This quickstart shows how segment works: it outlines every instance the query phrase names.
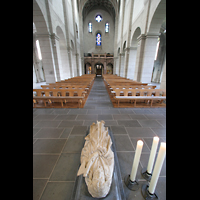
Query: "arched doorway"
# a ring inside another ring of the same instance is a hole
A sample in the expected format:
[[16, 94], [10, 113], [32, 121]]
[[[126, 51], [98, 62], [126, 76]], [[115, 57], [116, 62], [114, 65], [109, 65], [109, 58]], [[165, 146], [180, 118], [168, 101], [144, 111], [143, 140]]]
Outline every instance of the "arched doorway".
[[85, 74], [92, 74], [92, 70], [91, 63], [87, 62], [85, 65]]
[[108, 63], [106, 69], [106, 74], [113, 74], [113, 64], [112, 63]]
[[104, 68], [104, 65], [101, 63], [96, 63], [94, 68], [95, 68], [96, 77], [97, 76], [102, 76]]

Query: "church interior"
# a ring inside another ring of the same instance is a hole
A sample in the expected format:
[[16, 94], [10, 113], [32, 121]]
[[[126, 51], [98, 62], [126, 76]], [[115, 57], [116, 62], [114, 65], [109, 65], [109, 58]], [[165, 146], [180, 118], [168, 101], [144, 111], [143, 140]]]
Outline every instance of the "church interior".
[[[159, 137], [159, 142], [155, 154], [154, 167], [157, 160], [161, 143], [166, 143], [166, 0], [33, 0], [33, 200], [71, 200], [76, 187], [77, 172], [80, 165], [80, 156], [87, 131], [92, 123], [103, 120], [113, 135], [115, 145], [120, 168], [121, 180], [126, 200], [134, 199], [139, 200], [144, 199], [142, 192], [142, 184], [151, 182], [145, 180], [141, 172], [143, 168], [147, 167], [153, 144], [153, 137]], [[138, 139], [143, 141], [143, 146], [136, 175], [139, 185], [139, 189], [135, 191], [130, 190], [125, 183], [125, 178], [131, 171], [136, 152]], [[161, 200], [166, 200], [166, 160], [163, 160], [163, 164], [160, 169], [155, 190]], [[111, 194], [103, 199], [115, 199]], [[88, 199], [95, 199], [88, 195]]]

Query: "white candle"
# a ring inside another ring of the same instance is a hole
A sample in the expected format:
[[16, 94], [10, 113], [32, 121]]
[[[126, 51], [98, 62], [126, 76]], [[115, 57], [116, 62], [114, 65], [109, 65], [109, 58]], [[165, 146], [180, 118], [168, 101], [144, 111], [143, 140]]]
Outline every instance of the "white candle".
[[147, 171], [150, 175], [152, 172], [152, 170], [155, 157], [158, 144], [159, 140], [159, 139], [157, 136], [153, 138], [153, 142], [152, 145], [149, 159], [147, 169]]
[[148, 189], [151, 194], [154, 194], [156, 185], [158, 180], [161, 169], [166, 155], [166, 144], [165, 142], [161, 142], [161, 143], [157, 159], [155, 165], [152, 176], [149, 186], [149, 189]]
[[142, 140], [138, 140], [137, 143], [137, 145], [134, 158], [132, 169], [130, 177], [130, 179], [133, 183], [135, 180], [135, 179], [137, 171], [140, 158], [142, 150], [143, 145], [143, 141]]

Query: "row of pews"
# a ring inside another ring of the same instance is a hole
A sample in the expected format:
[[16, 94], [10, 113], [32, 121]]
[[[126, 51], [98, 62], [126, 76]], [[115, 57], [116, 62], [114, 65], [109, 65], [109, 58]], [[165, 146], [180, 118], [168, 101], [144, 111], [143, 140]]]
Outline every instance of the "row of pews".
[[112, 75], [104, 74], [103, 77], [104, 83], [114, 107], [166, 107], [166, 90], [164, 89], [156, 89], [156, 86], [152, 85], [148, 85], [148, 83], [144, 83], [135, 81], [122, 77], [116, 75]]
[[33, 89], [33, 107], [48, 108], [53, 108], [51, 107], [60, 108], [83, 108], [87, 99], [94, 82], [95, 76], [95, 74], [86, 74], [81, 76], [75, 77], [68, 79], [62, 80], [58, 82], [54, 83], [50, 83], [46, 85], [41, 85], [42, 89]]

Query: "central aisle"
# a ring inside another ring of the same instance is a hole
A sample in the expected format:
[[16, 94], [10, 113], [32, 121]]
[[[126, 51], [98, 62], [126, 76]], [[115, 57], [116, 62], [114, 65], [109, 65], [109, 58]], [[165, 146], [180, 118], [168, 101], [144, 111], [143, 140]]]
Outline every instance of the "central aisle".
[[103, 81], [102, 77], [96, 77], [95, 81], [94, 82], [93, 86], [91, 90], [88, 98], [85, 104], [84, 109], [86, 108], [91, 109], [96, 109], [111, 108], [109, 107], [113, 108], [113, 106], [107, 91]]

